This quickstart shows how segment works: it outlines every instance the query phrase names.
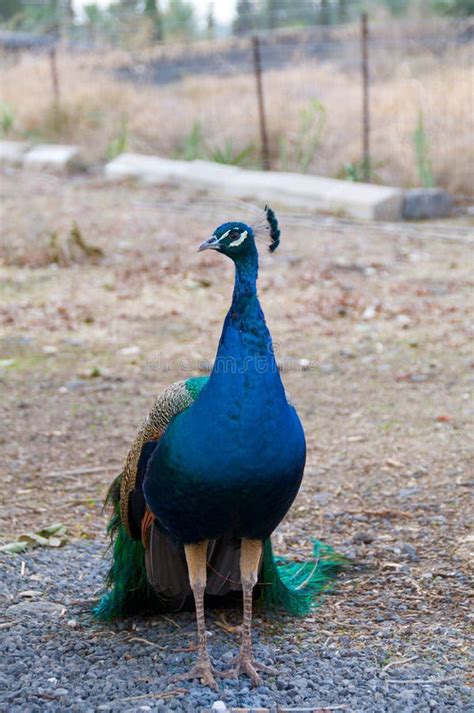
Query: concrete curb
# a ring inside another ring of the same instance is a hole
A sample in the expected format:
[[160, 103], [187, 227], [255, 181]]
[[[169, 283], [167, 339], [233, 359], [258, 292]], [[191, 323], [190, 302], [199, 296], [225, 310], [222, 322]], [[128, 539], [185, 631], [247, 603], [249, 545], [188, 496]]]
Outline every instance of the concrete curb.
[[[153, 184], [173, 184], [190, 187], [244, 200], [255, 200], [315, 212], [333, 213], [358, 219], [391, 221], [429, 219], [449, 216], [453, 206], [453, 199], [447, 192], [440, 189], [404, 189], [344, 181], [304, 174], [248, 170], [233, 166], [198, 160], [194, 161], [180, 161], [125, 152], [104, 166], [104, 175], [110, 180], [133, 179]], [[79, 164], [80, 150], [78, 146], [45, 144], [32, 147], [26, 142], [0, 141], [0, 165], [22, 165], [28, 168], [52, 170], [64, 172]]]
[[22, 163], [24, 155], [29, 148], [29, 144], [26, 142], [0, 141], [0, 164], [19, 165]]
[[29, 168], [42, 169], [50, 169], [62, 171], [72, 168], [78, 163], [80, 156], [80, 151], [79, 147], [71, 145], [41, 144], [33, 146], [25, 142], [0, 141], [0, 164], [9, 165], [22, 165]]
[[351, 217], [372, 220], [400, 220], [402, 215], [403, 191], [399, 189], [337, 180], [293, 173], [254, 171], [203, 161], [178, 161], [134, 154], [122, 154], [105, 166], [105, 176], [112, 180], [132, 178], [155, 184], [166, 183], [175, 183], [208, 190], [235, 198], [259, 200], [307, 210], [342, 214]]

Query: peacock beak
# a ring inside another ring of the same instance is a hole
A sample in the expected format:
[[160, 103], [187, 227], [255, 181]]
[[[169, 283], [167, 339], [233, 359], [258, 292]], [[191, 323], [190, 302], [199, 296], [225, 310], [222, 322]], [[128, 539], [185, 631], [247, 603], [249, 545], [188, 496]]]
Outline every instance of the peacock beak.
[[216, 235], [212, 235], [211, 237], [206, 240], [199, 246], [198, 251], [199, 252], [209, 249], [218, 249], [219, 247], [219, 239]]

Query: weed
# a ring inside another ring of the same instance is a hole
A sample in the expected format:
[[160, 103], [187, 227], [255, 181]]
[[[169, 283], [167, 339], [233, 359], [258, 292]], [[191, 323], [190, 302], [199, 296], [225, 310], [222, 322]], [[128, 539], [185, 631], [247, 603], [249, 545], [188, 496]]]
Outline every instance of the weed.
[[85, 261], [89, 261], [94, 263], [100, 260], [104, 254], [101, 248], [88, 244], [84, 239], [77, 223], [73, 222], [68, 236], [64, 238], [56, 231], [52, 231], [49, 236], [48, 253], [48, 264], [54, 263], [60, 266], [67, 266], [76, 263], [80, 263]]
[[431, 188], [435, 186], [432, 170], [432, 166], [429, 151], [429, 144], [425, 128], [423, 111], [419, 108], [417, 123], [413, 138], [415, 150], [417, 168], [420, 184], [425, 188]]
[[[354, 182], [364, 182], [366, 179], [366, 168], [364, 159], [344, 164], [337, 174], [337, 178]], [[374, 169], [381, 166], [380, 165], [374, 166], [372, 162], [369, 167], [369, 177], [371, 182], [379, 182], [380, 178]]]
[[209, 158], [214, 162], [223, 164], [240, 166], [247, 165], [247, 167], [254, 157], [255, 153], [255, 146], [250, 144], [239, 151], [234, 149], [232, 139], [226, 138], [222, 148], [219, 147], [209, 148]]
[[189, 161], [203, 158], [204, 151], [203, 146], [203, 132], [201, 122], [197, 120], [194, 121], [190, 132], [185, 136], [183, 144], [175, 153], [175, 157], [178, 158]]
[[202, 125], [200, 121], [195, 121], [192, 126], [191, 131], [186, 135], [182, 146], [175, 153], [175, 157], [185, 160], [190, 161], [198, 159], [206, 159], [223, 164], [240, 166], [249, 164], [255, 152], [254, 144], [250, 144], [240, 150], [235, 150], [232, 138], [226, 138], [222, 147], [209, 145], [205, 140]]
[[12, 107], [7, 104], [0, 103], [0, 128], [2, 135], [7, 136], [12, 130], [14, 125], [15, 119], [15, 115]]
[[321, 143], [322, 136], [326, 121], [326, 111], [324, 105], [316, 99], [312, 99], [307, 106], [302, 109], [299, 115], [299, 121], [296, 136], [292, 142], [285, 138], [281, 137], [279, 142], [280, 158], [280, 166], [282, 170], [288, 170], [292, 164], [296, 166], [297, 170], [303, 173], [307, 172]]
[[296, 158], [297, 164], [302, 173], [306, 173], [310, 165], [313, 160], [320, 143], [326, 120], [326, 112], [322, 103], [313, 99], [308, 106], [301, 111], [297, 145], [296, 150]]
[[128, 147], [128, 119], [126, 115], [122, 115], [120, 126], [117, 136], [110, 142], [106, 150], [106, 156], [109, 161], [113, 159], [122, 153], [126, 152]]

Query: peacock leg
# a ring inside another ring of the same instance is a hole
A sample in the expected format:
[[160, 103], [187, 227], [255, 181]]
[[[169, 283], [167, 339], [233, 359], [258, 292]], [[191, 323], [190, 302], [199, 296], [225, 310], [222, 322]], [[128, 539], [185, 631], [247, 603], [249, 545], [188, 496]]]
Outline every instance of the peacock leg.
[[216, 690], [218, 689], [214, 676], [216, 672], [212, 667], [207, 648], [207, 641], [204, 608], [204, 595], [207, 578], [207, 556], [208, 542], [205, 541], [197, 544], [185, 545], [185, 552], [190, 582], [194, 597], [196, 610], [198, 645], [198, 659], [196, 664], [188, 673], [174, 675], [173, 680], [195, 679], [200, 678], [202, 683]]
[[253, 658], [251, 636], [252, 612], [252, 599], [253, 589], [258, 580], [259, 565], [262, 551], [262, 542], [258, 540], [242, 539], [240, 561], [241, 579], [243, 594], [243, 615], [241, 648], [234, 667], [226, 675], [230, 677], [236, 677], [245, 672], [256, 686], [263, 684], [258, 672], [259, 671], [275, 674], [275, 670], [258, 662]]

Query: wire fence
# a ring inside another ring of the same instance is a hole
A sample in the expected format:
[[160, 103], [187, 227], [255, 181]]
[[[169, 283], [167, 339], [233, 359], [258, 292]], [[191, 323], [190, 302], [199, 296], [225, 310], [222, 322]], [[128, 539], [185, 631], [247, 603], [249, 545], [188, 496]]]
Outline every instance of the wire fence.
[[[357, 22], [342, 26], [272, 31], [227, 40], [161, 45], [129, 51], [106, 51], [60, 46], [47, 49], [47, 57], [36, 54], [11, 63], [2, 83], [3, 101], [18, 113], [17, 132], [33, 130], [49, 139], [63, 138], [88, 144], [92, 154], [110, 156], [121, 150], [134, 150], [188, 159], [202, 158], [240, 165], [310, 173], [398, 185], [444, 186], [458, 195], [472, 195], [474, 189], [472, 52], [474, 45], [474, 21], [436, 19], [419, 21]], [[31, 102], [17, 84], [22, 68], [30, 72], [33, 95], [40, 96], [36, 120], [27, 113]], [[57, 124], [51, 116], [41, 124], [42, 107], [51, 114], [51, 104], [56, 105]]]

